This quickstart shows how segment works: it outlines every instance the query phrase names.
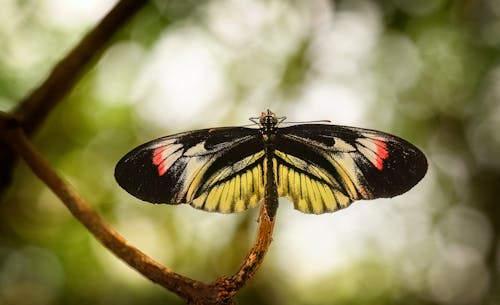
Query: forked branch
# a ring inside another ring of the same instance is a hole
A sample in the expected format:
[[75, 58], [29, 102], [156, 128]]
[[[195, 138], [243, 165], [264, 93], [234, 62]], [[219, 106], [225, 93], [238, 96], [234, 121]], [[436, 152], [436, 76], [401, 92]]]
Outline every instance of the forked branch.
[[233, 304], [233, 298], [237, 291], [242, 288], [255, 273], [262, 262], [272, 240], [272, 235], [275, 217], [269, 218], [263, 203], [259, 215], [259, 225], [257, 239], [238, 270], [234, 275], [220, 278], [209, 284], [198, 281], [179, 274], [155, 261], [138, 249], [127, 243], [125, 239], [100, 217], [81, 196], [66, 183], [51, 167], [29, 140], [17, 120], [5, 114], [0, 114], [0, 133], [6, 141], [25, 161], [34, 173], [49, 187], [71, 212], [103, 245], [133, 268], [152, 281], [175, 293], [186, 300], [188, 304], [206, 305], [225, 304]]
[[236, 273], [228, 277], [223, 277], [213, 282], [212, 286], [223, 288], [219, 297], [221, 299], [225, 299], [230, 300], [236, 294], [238, 290], [245, 286], [248, 281], [252, 278], [262, 263], [264, 257], [267, 252], [272, 241], [272, 237], [275, 221], [275, 217], [270, 217], [268, 216], [265, 202], [262, 202], [259, 214], [259, 224], [257, 238], [254, 244], [246, 256]]

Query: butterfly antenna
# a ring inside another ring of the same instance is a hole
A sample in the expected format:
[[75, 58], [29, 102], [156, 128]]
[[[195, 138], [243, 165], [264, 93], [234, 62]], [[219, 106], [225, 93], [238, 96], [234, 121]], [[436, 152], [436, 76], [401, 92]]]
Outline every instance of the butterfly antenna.
[[278, 126], [286, 120], [288, 118], [285, 116], [281, 117], [278, 117], [277, 119], [278, 121], [276, 125]]
[[254, 123], [249, 124], [241, 125], [241, 127], [250, 127], [254, 126], [259, 125], [258, 123], [252, 120], [250, 120]]
[[247, 126], [260, 125], [259, 121], [260, 119], [260, 117], [250, 117], [249, 119], [253, 124], [244, 125], [242, 126]]
[[[313, 121], [299, 121], [293, 122], [289, 121], [283, 123], [285, 124], [296, 124], [313, 123], [331, 123], [331, 121], [329, 120], [315, 120]], [[280, 123], [282, 122], [284, 121], [280, 121]]]

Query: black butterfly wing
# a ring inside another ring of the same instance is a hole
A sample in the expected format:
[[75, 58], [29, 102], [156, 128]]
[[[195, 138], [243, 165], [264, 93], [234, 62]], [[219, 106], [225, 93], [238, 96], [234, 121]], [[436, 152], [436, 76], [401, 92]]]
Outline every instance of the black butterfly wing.
[[422, 179], [427, 169], [427, 162], [423, 153], [412, 144], [396, 136], [373, 130], [334, 125], [312, 124], [305, 124], [280, 128], [276, 137], [275, 164], [279, 195], [289, 197], [294, 203], [295, 208], [306, 213], [320, 213], [329, 212], [346, 207], [355, 200], [388, 197], [392, 197], [406, 192]]
[[157, 139], [139, 146], [124, 156], [118, 163], [115, 169], [115, 177], [119, 185], [131, 194], [140, 199], [149, 202], [174, 204], [187, 203], [196, 208], [227, 213], [241, 211], [257, 205], [264, 195], [264, 179], [263, 164], [265, 155], [259, 130], [241, 127], [229, 127], [208, 129], [186, 132]]

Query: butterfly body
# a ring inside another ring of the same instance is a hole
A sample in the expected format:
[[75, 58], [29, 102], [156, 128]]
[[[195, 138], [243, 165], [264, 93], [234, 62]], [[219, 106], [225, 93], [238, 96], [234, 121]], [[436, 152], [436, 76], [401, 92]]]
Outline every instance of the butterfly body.
[[142, 145], [131, 151], [119, 161], [115, 170], [116, 181], [132, 195], [149, 202], [174, 204], [187, 203], [198, 209], [225, 213], [238, 212], [254, 207], [265, 197], [269, 214], [274, 215], [278, 203], [277, 196], [284, 196], [292, 200], [296, 209], [306, 213], [318, 213], [330, 212], [346, 207], [354, 200], [391, 197], [404, 193], [412, 187], [424, 176], [427, 169], [427, 162], [423, 153], [411, 144], [395, 136], [373, 130], [325, 124], [302, 124], [279, 127], [284, 118], [278, 118], [269, 110], [260, 117], [251, 119], [260, 128], [230, 127], [205, 129], [177, 134], [157, 139]]

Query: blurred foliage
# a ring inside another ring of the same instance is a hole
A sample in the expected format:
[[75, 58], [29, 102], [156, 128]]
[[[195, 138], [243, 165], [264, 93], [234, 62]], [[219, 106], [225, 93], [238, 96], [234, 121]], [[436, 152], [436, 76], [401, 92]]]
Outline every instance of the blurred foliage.
[[[328, 119], [338, 123], [385, 130], [413, 141], [426, 152], [430, 163], [429, 174], [414, 190], [397, 198], [358, 205], [332, 215], [310, 216], [291, 211], [289, 202], [283, 201], [271, 252], [253, 281], [237, 297], [238, 304], [500, 304], [500, 214], [499, 209], [500, 157], [500, 5], [497, 0], [291, 1], [156, 1], [145, 8], [120, 32], [104, 54], [92, 66], [69, 97], [53, 112], [34, 140], [52, 165], [111, 223], [132, 243], [178, 272], [206, 281], [235, 270], [255, 235], [255, 210], [239, 215], [216, 215], [195, 210], [187, 206], [146, 205], [128, 195], [115, 184], [112, 173], [117, 160], [133, 147], [155, 137], [196, 128], [247, 123], [246, 119], [268, 108], [293, 120]], [[21, 162], [16, 170], [14, 182], [0, 204], [0, 304], [182, 304], [180, 299], [136, 274], [98, 244]], [[6, 112], [43, 79], [57, 60], [64, 55], [107, 9], [98, 0], [79, 8], [86, 1], [30, 1], [6, 0], [0, 13], [0, 108]]]

